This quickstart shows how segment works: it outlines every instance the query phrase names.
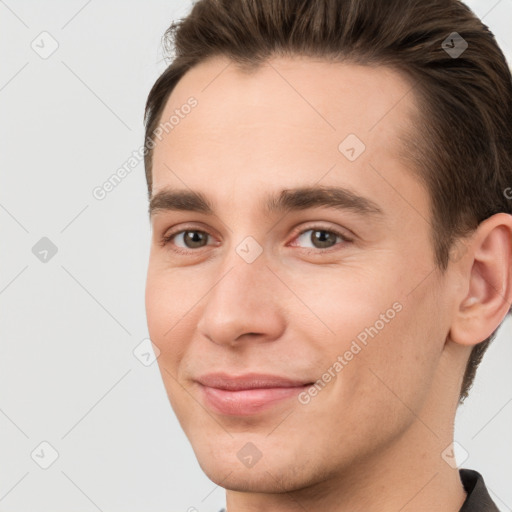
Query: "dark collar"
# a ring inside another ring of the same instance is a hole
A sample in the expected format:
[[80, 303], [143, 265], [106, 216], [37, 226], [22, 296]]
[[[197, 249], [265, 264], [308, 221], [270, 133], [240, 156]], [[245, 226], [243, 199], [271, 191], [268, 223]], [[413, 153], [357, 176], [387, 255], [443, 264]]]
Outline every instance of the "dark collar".
[[484, 480], [481, 474], [474, 470], [468, 469], [460, 469], [459, 473], [461, 481], [466, 491], [467, 495], [465, 502], [459, 512], [499, 512], [499, 510], [491, 498], [485, 485]]

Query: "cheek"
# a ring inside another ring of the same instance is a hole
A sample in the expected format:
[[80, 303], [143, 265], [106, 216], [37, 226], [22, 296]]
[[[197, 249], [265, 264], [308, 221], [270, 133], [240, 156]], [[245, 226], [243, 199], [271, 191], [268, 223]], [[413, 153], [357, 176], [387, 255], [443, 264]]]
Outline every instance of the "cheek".
[[192, 306], [198, 299], [198, 293], [193, 288], [192, 282], [183, 272], [169, 270], [156, 259], [154, 261], [150, 260], [146, 282], [145, 297], [146, 316], [150, 333], [156, 339], [171, 338], [183, 319]]
[[389, 300], [393, 300], [400, 305], [400, 309], [388, 323], [372, 321], [372, 329], [365, 328], [364, 333], [368, 334], [367, 343], [358, 356], [359, 366], [353, 379], [359, 379], [362, 385], [362, 395], [373, 401], [376, 407], [381, 409], [384, 415], [387, 408], [401, 414], [407, 411], [404, 403], [418, 413], [426, 400], [434, 378], [444, 344], [443, 327], [437, 320], [440, 316], [438, 303], [428, 285], [413, 292], [388, 294]]
[[161, 272], [150, 266], [147, 277], [145, 295], [145, 302], [147, 325], [150, 338], [160, 351], [157, 361], [159, 365], [161, 374], [168, 392], [174, 387], [174, 379], [178, 377], [178, 370], [179, 364], [186, 350], [187, 340], [191, 338], [191, 327], [187, 321], [187, 312], [193, 304], [183, 298], [178, 281], [168, 272]]
[[338, 397], [340, 392], [349, 403], [356, 392], [361, 400], [396, 401], [395, 392], [405, 401], [409, 399], [416, 402], [424, 396], [428, 389], [442, 349], [442, 326], [437, 325], [434, 319], [438, 317], [438, 302], [433, 293], [433, 283], [427, 281], [420, 287], [414, 289], [423, 272], [410, 269], [406, 272], [399, 266], [384, 265], [380, 267], [374, 266], [371, 272], [353, 268], [326, 279], [316, 276], [315, 280], [295, 280], [294, 289], [307, 305], [309, 310], [297, 315], [294, 324], [297, 329], [311, 334], [307, 338], [313, 353], [320, 354], [316, 370], [319, 376], [330, 370], [342, 379], [334, 378], [335, 386], [329, 386]]
[[155, 344], [161, 349], [161, 340], [164, 336], [166, 331], [170, 328], [169, 319], [167, 315], [169, 307], [168, 293], [165, 284], [154, 276], [148, 275], [146, 285], [145, 300], [146, 316], [150, 337]]
[[185, 312], [179, 310], [184, 306], [176, 285], [176, 281], [170, 276], [165, 273], [153, 272], [150, 267], [146, 284], [145, 301], [147, 324], [150, 338], [160, 351], [157, 362], [161, 376], [171, 407], [175, 410], [179, 421], [187, 410], [184, 406], [188, 397], [183, 396], [183, 389], [179, 381], [179, 373], [180, 363], [186, 351], [186, 341], [190, 335], [187, 331], [187, 323], [184, 318]]
[[[336, 351], [349, 347], [352, 340], [358, 337], [362, 339], [369, 336], [366, 332], [376, 324], [379, 332], [388, 328], [388, 326], [399, 313], [393, 307], [400, 295], [397, 285], [398, 276], [394, 276], [388, 271], [374, 267], [371, 271], [352, 265], [347, 265], [337, 270], [326, 268], [305, 276], [289, 275], [287, 282], [301, 300], [295, 300], [295, 309], [293, 321], [294, 326], [300, 328], [300, 322], [316, 323], [317, 331], [324, 336], [328, 336], [329, 340], [324, 346]], [[386, 323], [379, 318], [384, 314]]]

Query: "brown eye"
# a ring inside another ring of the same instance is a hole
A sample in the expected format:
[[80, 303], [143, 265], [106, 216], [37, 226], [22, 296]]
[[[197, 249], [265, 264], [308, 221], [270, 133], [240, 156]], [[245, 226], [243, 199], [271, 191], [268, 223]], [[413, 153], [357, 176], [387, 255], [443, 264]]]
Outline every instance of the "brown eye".
[[312, 246], [305, 246], [306, 249], [328, 250], [337, 245], [337, 241], [339, 238], [343, 242], [350, 242], [350, 240], [340, 233], [332, 230], [320, 228], [312, 228], [310, 229], [304, 230], [297, 236], [297, 240], [301, 241], [301, 245], [308, 244], [312, 244]]
[[[174, 245], [182, 249], [188, 249], [192, 250], [204, 247], [207, 243], [208, 238], [209, 234], [202, 231], [196, 230], [183, 230], [178, 232], [169, 234], [163, 238], [163, 246], [174, 241]], [[177, 244], [176, 240], [180, 241]]]
[[324, 230], [312, 230], [311, 240], [314, 246], [321, 249], [324, 248], [328, 248], [334, 245], [338, 236], [331, 232]]
[[183, 241], [187, 247], [193, 249], [204, 246], [203, 242], [207, 241], [208, 234], [200, 231], [184, 231]]

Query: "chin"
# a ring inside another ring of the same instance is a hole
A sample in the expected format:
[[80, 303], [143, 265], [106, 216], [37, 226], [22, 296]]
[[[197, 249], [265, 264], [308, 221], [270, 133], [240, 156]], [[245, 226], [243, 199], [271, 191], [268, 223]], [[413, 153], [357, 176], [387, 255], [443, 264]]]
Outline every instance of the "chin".
[[223, 488], [230, 490], [241, 492], [268, 493], [284, 493], [302, 487], [302, 483], [298, 481], [294, 481], [289, 474], [291, 468], [286, 469], [282, 467], [283, 463], [276, 460], [267, 461], [265, 464], [262, 459], [254, 466], [251, 468], [244, 467], [239, 461], [235, 462], [229, 457], [217, 459], [206, 456], [198, 457], [198, 462], [202, 470], [211, 481]]
[[[284, 439], [276, 435], [272, 440], [264, 434], [260, 435], [238, 433], [230, 437], [225, 431], [206, 435], [197, 433], [197, 437], [188, 436], [200, 467], [209, 479], [216, 484], [226, 489], [242, 492], [269, 493], [283, 493], [307, 487], [315, 480], [317, 473], [312, 453], [306, 453], [296, 449], [290, 451], [285, 445]], [[297, 446], [303, 445], [302, 441], [297, 441]]]

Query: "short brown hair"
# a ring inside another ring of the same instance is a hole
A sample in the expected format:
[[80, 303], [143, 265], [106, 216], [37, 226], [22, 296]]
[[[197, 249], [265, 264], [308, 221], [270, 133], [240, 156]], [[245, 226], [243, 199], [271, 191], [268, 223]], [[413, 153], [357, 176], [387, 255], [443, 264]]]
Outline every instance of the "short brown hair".
[[[152, 189], [152, 153], [154, 134], [167, 100], [180, 78], [191, 68], [209, 57], [226, 56], [244, 70], [257, 69], [265, 60], [278, 55], [298, 55], [370, 65], [384, 65], [397, 70], [413, 84], [420, 109], [415, 120], [416, 130], [402, 139], [405, 158], [412, 164], [412, 170], [427, 188], [431, 199], [431, 236], [437, 266], [443, 273], [448, 266], [454, 241], [472, 233], [483, 220], [498, 212], [512, 213], [512, 201], [506, 197], [505, 190], [512, 185], [512, 77], [505, 58], [490, 30], [465, 4], [457, 0], [261, 0], [197, 0], [187, 18], [173, 22], [164, 34], [164, 46], [175, 58], [152, 87], [147, 100], [145, 112], [145, 168], [149, 195]], [[473, 348], [464, 375], [459, 398], [460, 404], [466, 398], [482, 356], [499, 328]], [[454, 41], [464, 50], [461, 55], [453, 54]]]

